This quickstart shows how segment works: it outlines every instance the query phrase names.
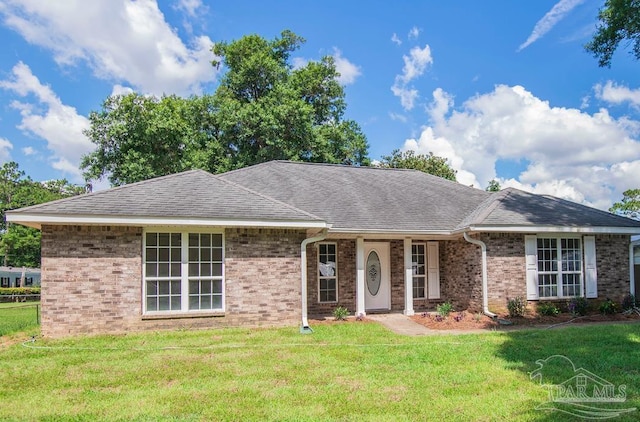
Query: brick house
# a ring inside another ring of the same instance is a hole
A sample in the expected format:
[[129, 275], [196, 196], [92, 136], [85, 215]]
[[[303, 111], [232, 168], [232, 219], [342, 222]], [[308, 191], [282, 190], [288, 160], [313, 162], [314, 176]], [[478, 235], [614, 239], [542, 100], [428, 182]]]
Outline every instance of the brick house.
[[594, 300], [620, 299], [635, 288], [630, 268], [631, 235], [640, 233], [640, 222], [549, 196], [536, 195], [509, 188], [493, 194], [416, 171], [274, 161], [218, 175], [195, 170], [7, 212], [7, 221], [39, 228], [42, 232], [42, 334], [55, 337], [81, 333], [100, 333], [171, 328], [308, 324], [307, 315], [329, 314], [339, 305], [358, 315], [370, 312], [403, 312], [409, 315], [448, 300], [458, 309], [480, 310], [489, 314], [504, 311], [508, 297], [523, 296], [532, 303], [581, 296]]

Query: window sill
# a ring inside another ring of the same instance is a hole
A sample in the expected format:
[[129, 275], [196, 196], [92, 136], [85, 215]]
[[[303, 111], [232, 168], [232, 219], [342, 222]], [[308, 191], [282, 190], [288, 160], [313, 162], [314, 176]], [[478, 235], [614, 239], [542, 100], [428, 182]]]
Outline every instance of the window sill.
[[142, 320], [153, 320], [176, 319], [186, 319], [199, 318], [222, 317], [226, 316], [224, 311], [207, 311], [205, 312], [191, 312], [169, 313], [164, 313], [142, 314]]

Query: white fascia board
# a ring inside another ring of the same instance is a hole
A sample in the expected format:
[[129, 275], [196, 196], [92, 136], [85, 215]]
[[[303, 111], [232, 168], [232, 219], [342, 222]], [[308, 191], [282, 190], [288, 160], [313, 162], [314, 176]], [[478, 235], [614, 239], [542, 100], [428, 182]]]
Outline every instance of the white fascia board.
[[6, 213], [7, 222], [17, 223], [39, 228], [44, 224], [77, 225], [103, 225], [126, 226], [164, 226], [168, 225], [175, 226], [232, 227], [298, 228], [328, 228], [327, 223], [323, 221], [276, 220], [253, 220], [231, 219], [187, 218], [124, 216], [104, 216], [70, 215], [66, 216], [38, 214], [12, 214]]
[[469, 226], [467, 230], [463, 230], [461, 231], [482, 232], [522, 233], [577, 233], [600, 234], [624, 234], [629, 235], [640, 234], [640, 228], [626, 227], [596, 227], [586, 226], [582, 227], [564, 226], [475, 226]]
[[382, 239], [390, 238], [394, 239], [406, 237], [426, 237], [430, 236], [441, 237], [446, 237], [454, 235], [450, 231], [436, 230], [431, 231], [427, 230], [410, 231], [404, 230], [379, 230], [373, 229], [331, 228], [329, 231], [329, 237], [335, 236], [336, 237], [360, 237]]

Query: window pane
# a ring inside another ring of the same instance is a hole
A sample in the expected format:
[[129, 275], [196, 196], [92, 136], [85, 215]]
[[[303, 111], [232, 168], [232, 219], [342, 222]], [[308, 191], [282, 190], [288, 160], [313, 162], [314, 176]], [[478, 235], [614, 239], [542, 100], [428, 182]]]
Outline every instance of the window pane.
[[164, 262], [168, 262], [169, 260], [169, 249], [167, 248], [160, 248], [158, 252], [159, 260], [159, 261]]
[[209, 247], [211, 244], [211, 235], [209, 234], [201, 234], [200, 237], [200, 246], [203, 247]]
[[157, 264], [153, 263], [147, 263], [146, 266], [146, 276], [149, 277], [157, 277]]
[[201, 287], [201, 293], [204, 294], [210, 294], [211, 292], [211, 281], [203, 281], [200, 283]]
[[158, 276], [161, 277], [168, 277], [169, 275], [169, 264], [167, 263], [159, 263], [158, 266]]
[[221, 277], [223, 275], [222, 272], [222, 264], [213, 264], [212, 267], [212, 275], [215, 276]]
[[217, 295], [212, 297], [213, 300], [212, 305], [212, 309], [222, 309], [222, 297], [221, 295]]
[[199, 250], [200, 249], [191, 247], [190, 249], [189, 247], [189, 256], [188, 258], [190, 262], [197, 262], [199, 257]]
[[147, 233], [146, 236], [146, 245], [149, 246], [156, 246], [157, 244], [157, 233]]
[[181, 249], [179, 248], [172, 248], [171, 251], [171, 261], [176, 262], [182, 261], [181, 260]]
[[211, 309], [211, 296], [209, 295], [203, 295], [202, 297], [201, 295], [201, 300], [200, 309]]
[[211, 264], [200, 264], [200, 275], [204, 277], [205, 276], [211, 276]]
[[213, 246], [217, 248], [221, 248], [222, 246], [222, 235], [220, 234], [215, 234], [213, 235], [212, 236], [212, 246]]
[[171, 294], [173, 295], [177, 294], [179, 295], [181, 291], [181, 282], [178, 280], [173, 280], [169, 283], [171, 283]]
[[172, 233], [171, 236], [171, 245], [175, 247], [180, 247], [181, 245], [181, 234], [179, 233]]
[[189, 284], [189, 294], [192, 295], [196, 294], [195, 295], [199, 294], [199, 287], [200, 287], [198, 282], [190, 281]]
[[165, 281], [159, 281], [158, 284], [158, 294], [163, 295], [169, 295], [170, 293], [170, 286], [169, 282]]
[[177, 263], [172, 263], [171, 266], [171, 276], [174, 277], [180, 277], [181, 273], [181, 264]]
[[158, 282], [156, 281], [147, 281], [146, 286], [147, 295], [150, 296], [159, 294], [158, 293], [158, 285], [157, 287]]
[[190, 296], [189, 301], [189, 309], [193, 310], [196, 309], [200, 309], [199, 300], [199, 296]]
[[169, 233], [159, 233], [158, 236], [158, 244], [161, 246], [170, 246], [169, 241]]
[[211, 261], [211, 250], [209, 249], [201, 249], [200, 252], [200, 260], [203, 261]]
[[217, 249], [212, 249], [212, 260], [214, 261], [218, 261], [218, 262], [222, 261], [222, 249], [220, 248], [215, 248]]
[[181, 308], [181, 297], [179, 296], [171, 296], [171, 310], [180, 310]]
[[149, 262], [153, 261], [153, 262], [157, 261], [157, 249], [153, 248], [147, 248], [145, 258], [147, 262]]
[[158, 310], [161, 311], [166, 311], [170, 310], [170, 303], [169, 296], [160, 296], [158, 299]]
[[216, 294], [222, 294], [222, 281], [220, 280], [215, 280], [211, 283], [213, 283], [213, 293]]
[[147, 311], [157, 311], [158, 309], [158, 302], [157, 297], [148, 298], [150, 297], [147, 298], [147, 308], [146, 306]]
[[199, 265], [196, 263], [190, 263], [189, 266], [189, 276], [199, 276]]

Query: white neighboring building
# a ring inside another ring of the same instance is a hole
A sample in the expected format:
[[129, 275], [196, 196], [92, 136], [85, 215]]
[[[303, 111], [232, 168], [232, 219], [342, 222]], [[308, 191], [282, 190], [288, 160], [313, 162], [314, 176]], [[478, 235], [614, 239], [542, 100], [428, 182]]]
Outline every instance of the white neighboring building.
[[40, 268], [13, 267], [9, 266], [0, 266], [0, 288], [20, 287], [22, 283], [22, 287], [39, 287], [41, 280], [41, 272]]

